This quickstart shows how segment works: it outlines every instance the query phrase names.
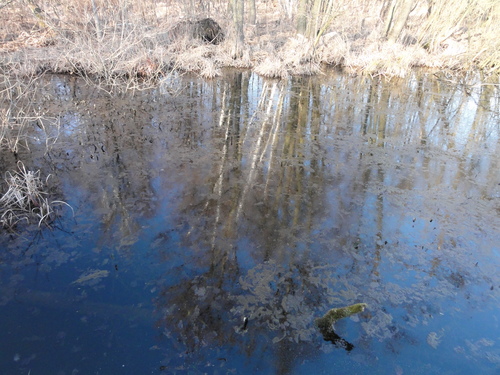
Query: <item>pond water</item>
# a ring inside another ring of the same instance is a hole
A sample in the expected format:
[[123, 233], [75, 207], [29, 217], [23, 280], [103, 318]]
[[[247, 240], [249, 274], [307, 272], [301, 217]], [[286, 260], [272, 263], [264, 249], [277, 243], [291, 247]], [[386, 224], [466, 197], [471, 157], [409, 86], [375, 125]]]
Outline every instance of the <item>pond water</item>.
[[[76, 77], [46, 76], [32, 100], [34, 110], [55, 121], [28, 134], [29, 149], [0, 153], [0, 173], [15, 170], [17, 161], [49, 178], [60, 198], [73, 208], [61, 206], [58, 219], [49, 228], [17, 227], [18, 234], [0, 231], [0, 366], [2, 374], [465, 374], [500, 374], [500, 88], [477, 75], [457, 81], [419, 71], [403, 81], [332, 74], [314, 78], [293, 78], [281, 81], [265, 80], [249, 72], [229, 71], [223, 78], [207, 81], [184, 77], [170, 78], [154, 89], [112, 96]], [[342, 339], [333, 343], [325, 340], [313, 322], [331, 308], [366, 302], [366, 310], [335, 322], [335, 333]]]

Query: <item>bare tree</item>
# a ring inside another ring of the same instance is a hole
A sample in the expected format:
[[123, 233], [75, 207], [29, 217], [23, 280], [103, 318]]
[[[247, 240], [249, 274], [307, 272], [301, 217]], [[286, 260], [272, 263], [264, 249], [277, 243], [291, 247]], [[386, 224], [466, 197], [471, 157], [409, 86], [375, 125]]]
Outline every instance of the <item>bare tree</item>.
[[244, 41], [244, 0], [232, 0], [233, 16], [233, 20], [235, 27], [236, 35], [235, 40], [235, 44], [233, 52], [233, 58], [241, 57]]
[[319, 37], [325, 33], [338, 13], [338, 2], [331, 0], [299, 0], [297, 12], [297, 32], [307, 37], [308, 39], [313, 40], [317, 43]]
[[304, 35], [306, 31], [307, 27], [307, 14], [308, 4], [309, 0], [299, 0], [297, 14], [297, 32]]
[[409, 15], [413, 9], [415, 4], [415, 0], [391, 0], [386, 11], [385, 24], [384, 28], [385, 32], [385, 36], [388, 40], [393, 42], [397, 40], [400, 36], [407, 22]]
[[248, 3], [248, 21], [251, 25], [255, 25], [256, 23], [256, 9], [255, 0], [249, 0]]

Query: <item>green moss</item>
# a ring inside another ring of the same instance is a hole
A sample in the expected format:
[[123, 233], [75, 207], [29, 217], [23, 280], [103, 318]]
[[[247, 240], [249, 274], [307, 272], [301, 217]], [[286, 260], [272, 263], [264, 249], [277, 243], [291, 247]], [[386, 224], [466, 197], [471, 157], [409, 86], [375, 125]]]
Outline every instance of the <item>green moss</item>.
[[338, 320], [361, 312], [367, 307], [367, 303], [358, 303], [349, 306], [337, 308], [333, 308], [327, 312], [324, 316], [315, 320], [316, 324], [320, 330], [326, 330], [331, 329], [332, 325]]

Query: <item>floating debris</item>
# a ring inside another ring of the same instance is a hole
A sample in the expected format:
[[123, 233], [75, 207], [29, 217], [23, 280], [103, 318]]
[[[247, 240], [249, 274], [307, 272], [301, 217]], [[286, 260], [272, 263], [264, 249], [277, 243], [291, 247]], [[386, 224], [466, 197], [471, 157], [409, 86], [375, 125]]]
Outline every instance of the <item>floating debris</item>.
[[105, 270], [89, 270], [89, 271], [83, 274], [76, 280], [71, 283], [74, 284], [82, 284], [87, 283], [91, 281], [98, 281], [103, 278], [108, 276], [109, 275], [109, 271]]

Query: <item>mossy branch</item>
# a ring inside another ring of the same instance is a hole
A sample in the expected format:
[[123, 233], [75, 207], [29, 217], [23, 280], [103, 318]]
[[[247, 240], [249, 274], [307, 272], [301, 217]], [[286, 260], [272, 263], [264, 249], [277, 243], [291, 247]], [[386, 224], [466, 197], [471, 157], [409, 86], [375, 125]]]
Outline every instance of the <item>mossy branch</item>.
[[321, 331], [330, 329], [335, 322], [339, 320], [364, 311], [367, 306], [367, 303], [358, 303], [349, 306], [337, 308], [333, 308], [327, 312], [324, 316], [315, 320], [317, 326]]

